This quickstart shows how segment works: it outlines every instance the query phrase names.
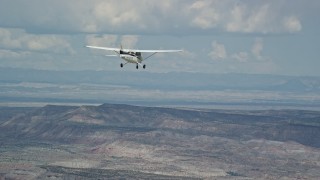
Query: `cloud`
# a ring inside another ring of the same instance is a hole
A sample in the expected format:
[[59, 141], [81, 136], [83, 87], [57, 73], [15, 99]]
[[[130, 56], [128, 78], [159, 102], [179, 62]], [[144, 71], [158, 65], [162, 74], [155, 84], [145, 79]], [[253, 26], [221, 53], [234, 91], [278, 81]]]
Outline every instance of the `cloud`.
[[201, 29], [208, 29], [216, 27], [218, 24], [220, 19], [219, 14], [215, 9], [214, 6], [214, 2], [216, 1], [196, 1], [189, 7], [188, 11], [191, 12], [192, 12], [191, 21], [191, 26], [200, 28]]
[[240, 62], [248, 62], [249, 56], [247, 52], [240, 52], [238, 53], [237, 53], [233, 55], [232, 54], [232, 58]]
[[179, 52], [179, 56], [180, 54], [183, 58], [187, 58], [192, 59], [197, 57], [196, 53], [189, 51], [184, 49], [182, 52]]
[[295, 2], [287, 0], [253, 1], [238, 0], [240, 1], [228, 0], [165, 0], [161, 1], [153, 0], [137, 0], [133, 1], [129, 0], [89, 0], [71, 0], [65, 1], [61, 0], [49, 1], [38, 0], [22, 1], [24, 0], [10, 1], [0, 1], [0, 27], [11, 27], [24, 29], [30, 32], [53, 33], [70, 33], [133, 34], [181, 34], [182, 31], [186, 34], [204, 32], [211, 33], [218, 31], [223, 31], [231, 33], [259, 33], [298, 32], [302, 30], [302, 25], [301, 21], [295, 14], [286, 11], [286, 6]]
[[256, 59], [261, 60], [263, 59], [261, 53], [263, 49], [263, 43], [262, 39], [258, 38], [255, 40], [255, 42], [251, 50], [252, 53]]
[[30, 54], [29, 52], [19, 52], [21, 51], [16, 52], [11, 50], [4, 50], [0, 49], [0, 57], [1, 59], [12, 58], [19, 58], [24, 57]]
[[[119, 47], [121, 43], [124, 48], [133, 48], [172, 49], [187, 48], [182, 54], [160, 54], [154, 58], [168, 60], [163, 62], [170, 70], [175, 71], [179, 68], [185, 69], [189, 68], [196, 71], [206, 69], [211, 72], [213, 68], [222, 69], [219, 65], [245, 66], [255, 63], [259, 66], [274, 58], [283, 59], [283, 64], [288, 59], [298, 58], [287, 51], [275, 52], [273, 49], [278, 47], [288, 39], [292, 42], [296, 41], [303, 48], [308, 50], [316, 46], [296, 38], [301, 36], [312, 37], [311, 31], [316, 32], [317, 26], [316, 19], [320, 5], [319, 1], [306, 2], [283, 0], [256, 1], [252, 0], [140, 0], [70, 0], [66, 1], [60, 0], [49, 1], [37, 0], [1, 0], [0, 5], [0, 56], [9, 59], [1, 66], [10, 66], [9, 58], [23, 57], [30, 62], [30, 67], [42, 61], [52, 62], [52, 67], [71, 69], [95, 69], [102, 68], [114, 70], [114, 63], [118, 66], [117, 61], [107, 61], [105, 56], [95, 55], [82, 46], [86, 44], [101, 46]], [[276, 34], [298, 33], [305, 30], [298, 36], [294, 35], [279, 39], [267, 40], [268, 44], [264, 43], [264, 39]], [[66, 66], [63, 61], [70, 63], [74, 63], [74, 59], [78, 60], [72, 66]], [[177, 66], [170, 69], [171, 64], [178, 61]], [[272, 43], [276, 44], [272, 48], [264, 47]], [[109, 52], [97, 50], [94, 52], [105, 54]], [[158, 61], [151, 61], [146, 63], [158, 63]], [[285, 46], [289, 49], [297, 46]], [[259, 39], [251, 40], [256, 37], [263, 37]], [[42, 64], [47, 68], [50, 64]], [[163, 65], [159, 65], [159, 69], [163, 69]], [[315, 57], [316, 53], [310, 56]], [[280, 64], [280, 60], [275, 61]]]
[[138, 48], [136, 47], [135, 47], [138, 41], [138, 36], [132, 35], [124, 35], [123, 37], [122, 35], [121, 41], [121, 45], [125, 48]]
[[211, 59], [216, 60], [222, 60], [226, 59], [235, 61], [243, 63], [251, 63], [257, 61], [255, 60], [264, 61], [268, 59], [269, 58], [262, 56], [262, 52], [264, 48], [263, 39], [261, 38], [256, 38], [250, 50], [249, 48], [248, 51], [244, 51], [236, 52], [228, 54], [227, 48], [226, 48], [224, 44], [214, 41], [212, 43], [212, 49], [210, 53], [208, 54]]
[[35, 35], [29, 34], [21, 30], [17, 29], [10, 29], [0, 28], [0, 46], [3, 48], [14, 50], [13, 49], [19, 50], [30, 51], [55, 52], [53, 53], [69, 53], [73, 55], [74, 51], [69, 43], [69, 42], [62, 38], [55, 35]]
[[139, 37], [135, 35], [122, 35], [124, 36], [113, 35], [107, 34], [103, 35], [91, 34], [86, 36], [86, 43], [89, 45], [97, 46], [114, 47], [120, 47], [121, 44], [123, 47], [124, 48], [137, 48], [135, 47], [139, 39]]
[[21, 42], [17, 39], [15, 39], [11, 36], [13, 36], [10, 30], [2, 28], [0, 28], [0, 45], [1, 47], [14, 48], [21, 48]]
[[139, 22], [143, 22], [142, 19], [141, 15], [143, 15], [139, 12], [139, 8], [132, 8], [132, 4], [128, 1], [101, 1], [95, 4], [94, 3], [93, 11], [93, 15], [97, 22], [104, 22], [110, 26], [108, 27], [116, 28], [116, 29], [120, 27], [134, 25], [139, 26]]
[[112, 47], [117, 45], [118, 36], [116, 35], [101, 35], [91, 34], [86, 36], [86, 41], [87, 45], [98, 46], [103, 46]]
[[298, 32], [302, 30], [302, 27], [301, 23], [296, 17], [292, 16], [291, 17], [287, 17], [285, 18], [283, 23], [285, 28], [286, 28], [287, 31], [292, 32]]
[[265, 34], [270, 33], [277, 33], [288, 32], [292, 33], [301, 31], [302, 27], [300, 20], [296, 17], [291, 15], [287, 15], [282, 13], [281, 8], [275, 7], [278, 5], [283, 5], [273, 2], [275, 1], [268, 1], [263, 4], [257, 4], [250, 6], [249, 4], [241, 3], [236, 5], [232, 8], [230, 17], [225, 26], [226, 31], [231, 32], [256, 33], [261, 33]]
[[266, 24], [269, 24], [270, 18], [270, 12], [269, 14], [270, 8], [268, 4], [257, 7], [253, 9], [249, 8], [247, 4], [240, 4], [242, 5], [237, 5], [233, 7], [231, 11], [231, 15], [229, 21], [226, 25], [226, 30], [229, 32], [244, 32], [248, 33], [255, 32], [261, 32], [263, 33], [268, 32], [273, 30], [268, 27], [266, 27]]
[[219, 43], [216, 41], [215, 40], [212, 44], [212, 50], [208, 55], [214, 60], [221, 60], [226, 59], [227, 55], [227, 53], [224, 45]]

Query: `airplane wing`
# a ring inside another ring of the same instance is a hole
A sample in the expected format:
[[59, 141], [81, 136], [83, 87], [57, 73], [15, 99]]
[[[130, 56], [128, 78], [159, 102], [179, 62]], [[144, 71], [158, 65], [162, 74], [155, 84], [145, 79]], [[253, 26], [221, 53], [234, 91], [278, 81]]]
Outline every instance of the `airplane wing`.
[[86, 47], [95, 49], [99, 49], [113, 51], [120, 51], [120, 48], [110, 48], [106, 47], [92, 46], [86, 46]]
[[128, 49], [128, 51], [138, 52], [153, 53], [164, 53], [177, 52], [181, 52], [184, 50], [140, 50]]
[[117, 52], [121, 50], [125, 51], [126, 52], [137, 52], [152, 53], [164, 53], [177, 52], [181, 52], [184, 50], [144, 50], [132, 49], [128, 49], [112, 48], [107, 47], [91, 46], [86, 46], [86, 47], [95, 49], [99, 49], [111, 51], [117, 51]]

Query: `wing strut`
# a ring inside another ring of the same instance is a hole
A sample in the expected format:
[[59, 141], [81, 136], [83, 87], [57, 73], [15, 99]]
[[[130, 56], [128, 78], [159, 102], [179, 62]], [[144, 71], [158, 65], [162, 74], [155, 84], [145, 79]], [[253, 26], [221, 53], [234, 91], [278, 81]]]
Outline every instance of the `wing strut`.
[[151, 57], [157, 53], [159, 52], [155, 52], [153, 53], [147, 57], [143, 59], [145, 60]]

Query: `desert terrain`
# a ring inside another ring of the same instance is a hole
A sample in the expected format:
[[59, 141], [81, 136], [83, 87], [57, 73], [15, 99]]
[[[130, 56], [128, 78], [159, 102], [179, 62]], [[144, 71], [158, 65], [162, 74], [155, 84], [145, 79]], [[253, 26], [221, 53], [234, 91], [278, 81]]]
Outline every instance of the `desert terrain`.
[[50, 105], [42, 107], [0, 107], [0, 179], [148, 179], [318, 179], [320, 175], [320, 112], [303, 110], [227, 110], [205, 109], [149, 107], [116, 104], [105, 104], [98, 106], [54, 106]]

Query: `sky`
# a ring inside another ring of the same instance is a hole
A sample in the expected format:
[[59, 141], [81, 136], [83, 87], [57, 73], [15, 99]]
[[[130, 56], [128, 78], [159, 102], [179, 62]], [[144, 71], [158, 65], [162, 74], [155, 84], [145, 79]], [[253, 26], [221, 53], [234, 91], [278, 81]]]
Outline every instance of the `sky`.
[[121, 60], [113, 57], [106, 57], [110, 52], [85, 48], [85, 45], [120, 47], [142, 49], [184, 49], [183, 53], [169, 54], [158, 54], [145, 62], [148, 68], [143, 71], [159, 72], [236, 73], [293, 75], [298, 76], [320, 76], [320, 0], [190, 0], [66, 0], [0, 0], [0, 67], [29, 68], [51, 70], [73, 70], [137, 71], [134, 65], [127, 65], [124, 69], [120, 69]]

